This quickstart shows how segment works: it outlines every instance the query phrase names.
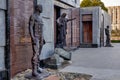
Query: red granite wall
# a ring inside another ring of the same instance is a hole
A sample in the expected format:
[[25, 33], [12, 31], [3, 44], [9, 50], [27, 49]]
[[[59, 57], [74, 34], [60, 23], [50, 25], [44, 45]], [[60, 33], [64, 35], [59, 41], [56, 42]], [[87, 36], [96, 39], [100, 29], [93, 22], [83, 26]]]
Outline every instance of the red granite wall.
[[[72, 36], [71, 31], [72, 24], [71, 26], [71, 22], [70, 20], [67, 24], [67, 28], [66, 41], [66, 45], [67, 47], [71, 47], [72, 45], [72, 44], [71, 41], [72, 43], [71, 36], [72, 38], [71, 34]], [[67, 10], [66, 12], [69, 20], [70, 19], [72, 18], [71, 14], [72, 16], [72, 11], [71, 10]]]
[[72, 11], [72, 18], [76, 18], [76, 19], [72, 21], [72, 28], [73, 26], [72, 31], [72, 35], [73, 33], [72, 38], [72, 46], [75, 47], [79, 46], [80, 44], [80, 9], [78, 8], [73, 8]]
[[[66, 39], [66, 43], [68, 47], [72, 46], [73, 47], [78, 47], [80, 44], [80, 9], [78, 8], [74, 8], [70, 9], [67, 13], [67, 14], [70, 20], [72, 17], [72, 19], [75, 18], [76, 18], [76, 19], [67, 23], [67, 32]], [[72, 28], [72, 32], [71, 30]]]
[[21, 71], [31, 67], [31, 60], [32, 52], [31, 41], [28, 29], [28, 23], [30, 15], [33, 13], [33, 0], [9, 0], [10, 17], [10, 43], [11, 59], [11, 75], [12, 77], [17, 73]]

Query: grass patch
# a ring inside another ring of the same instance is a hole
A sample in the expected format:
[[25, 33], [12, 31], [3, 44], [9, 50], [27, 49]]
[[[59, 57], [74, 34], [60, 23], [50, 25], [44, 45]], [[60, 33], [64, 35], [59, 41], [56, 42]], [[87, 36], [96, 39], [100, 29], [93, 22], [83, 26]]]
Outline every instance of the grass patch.
[[120, 43], [120, 40], [111, 40], [112, 43]]

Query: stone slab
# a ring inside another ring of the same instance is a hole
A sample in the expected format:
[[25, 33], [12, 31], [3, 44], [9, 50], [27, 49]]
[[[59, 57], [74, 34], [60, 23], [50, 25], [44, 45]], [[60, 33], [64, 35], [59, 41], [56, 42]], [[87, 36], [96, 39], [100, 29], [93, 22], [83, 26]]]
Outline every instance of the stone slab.
[[63, 60], [58, 54], [55, 54], [51, 57], [49, 57], [51, 58], [45, 61], [45, 66], [46, 68], [57, 69], [61, 67], [62, 67], [62, 63], [64, 62], [64, 58]]
[[63, 2], [75, 7], [79, 7], [79, 2], [80, 4], [79, 0], [60, 0], [63, 1]]
[[[43, 24], [44, 31], [43, 32], [45, 41], [50, 43], [53, 42], [54, 42], [54, 5], [53, 7], [54, 3], [54, 0], [37, 0], [37, 3], [42, 5], [43, 9], [43, 13], [42, 11], [41, 15], [43, 19], [43, 23], [44, 25]], [[48, 8], [49, 8], [49, 9], [48, 10]]]
[[48, 77], [43, 80], [60, 80], [60, 78], [59, 77], [55, 75], [52, 75]]
[[5, 65], [4, 56], [5, 50], [4, 52], [4, 47], [0, 47], [0, 70], [4, 70], [5, 69]]
[[55, 51], [56, 54], [60, 55], [60, 57], [64, 58], [66, 60], [71, 60], [71, 58], [72, 54], [69, 52], [61, 48], [56, 48]]
[[0, 9], [5, 9], [6, 11], [6, 0], [0, 0]]
[[54, 3], [54, 0], [37, 0], [37, 3], [42, 5], [43, 9], [43, 13], [42, 11], [41, 15], [43, 19], [43, 22], [44, 26], [43, 24], [44, 31], [43, 32], [44, 38], [46, 42], [46, 43], [43, 47], [41, 57], [40, 55], [41, 59], [45, 59], [51, 57], [49, 56], [53, 55], [54, 49], [54, 5], [53, 7]]
[[0, 46], [5, 46], [5, 12], [2, 10], [0, 10]]
[[47, 43], [44, 45], [43, 46], [40, 57], [41, 60], [46, 59], [50, 57], [54, 54], [54, 44], [52, 43]]

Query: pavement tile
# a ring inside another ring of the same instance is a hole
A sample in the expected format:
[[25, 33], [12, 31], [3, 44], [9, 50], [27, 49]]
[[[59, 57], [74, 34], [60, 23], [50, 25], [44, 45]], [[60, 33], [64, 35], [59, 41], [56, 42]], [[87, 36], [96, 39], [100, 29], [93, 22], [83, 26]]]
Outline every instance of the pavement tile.
[[60, 78], [59, 77], [55, 75], [52, 75], [44, 79], [47, 80], [60, 80]]

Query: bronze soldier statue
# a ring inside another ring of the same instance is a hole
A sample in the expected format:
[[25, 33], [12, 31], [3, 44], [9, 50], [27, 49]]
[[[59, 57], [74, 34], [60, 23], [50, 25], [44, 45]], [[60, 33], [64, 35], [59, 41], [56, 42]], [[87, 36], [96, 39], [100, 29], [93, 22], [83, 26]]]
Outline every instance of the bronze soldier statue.
[[109, 26], [108, 25], [106, 29], [105, 27], [106, 40], [106, 44], [105, 47], [112, 47], [111, 43], [110, 38]]
[[71, 21], [77, 18], [69, 19], [67, 19], [66, 16], [68, 14], [64, 13], [57, 19], [57, 26], [58, 24], [60, 35], [59, 33], [58, 37], [59, 35], [60, 47], [66, 46], [66, 38], [67, 30], [66, 32], [67, 26], [67, 22], [69, 21]]
[[32, 76], [37, 77], [39, 76], [40, 77], [42, 73], [42, 70], [44, 69], [40, 68], [39, 64], [40, 62], [40, 61], [39, 57], [41, 53], [42, 48], [45, 43], [45, 41], [43, 37], [43, 25], [42, 16], [41, 18], [40, 13], [42, 13], [42, 5], [37, 5], [35, 8], [35, 13], [34, 11], [33, 15], [30, 16], [29, 25], [29, 30], [32, 42], [33, 55], [31, 60], [32, 66]]

